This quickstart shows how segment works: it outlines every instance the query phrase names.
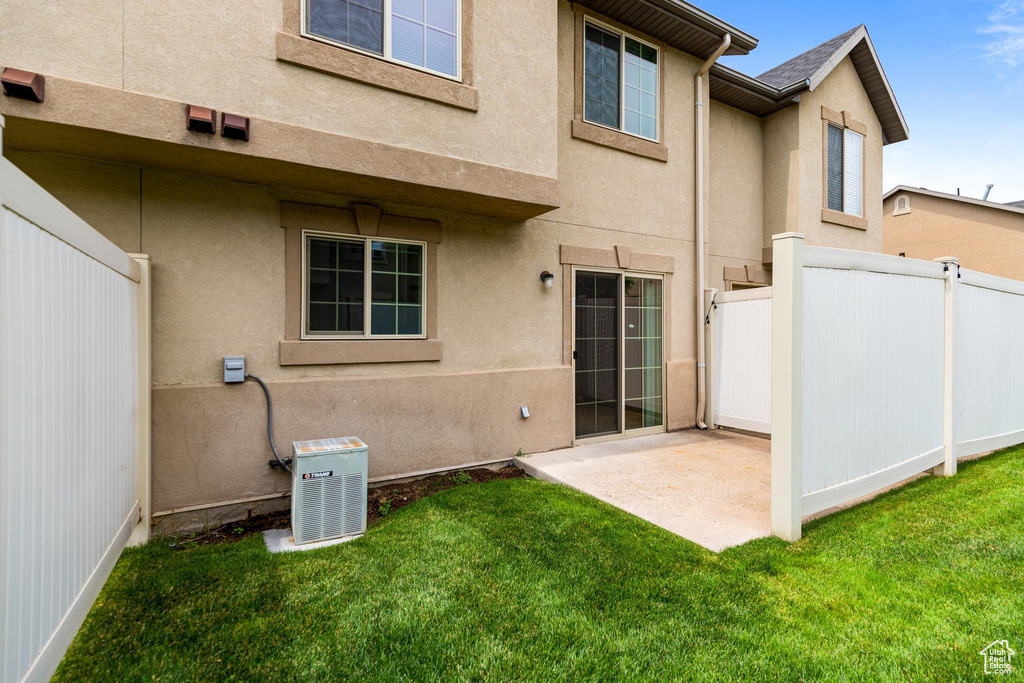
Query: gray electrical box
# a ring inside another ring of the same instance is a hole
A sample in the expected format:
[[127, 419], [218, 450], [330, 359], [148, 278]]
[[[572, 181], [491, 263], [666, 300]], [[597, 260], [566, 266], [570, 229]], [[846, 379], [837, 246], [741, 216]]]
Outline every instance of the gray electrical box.
[[245, 381], [245, 356], [224, 356], [224, 383], [239, 383]]
[[291, 517], [293, 537], [296, 545], [364, 533], [366, 526], [367, 472], [367, 446], [357, 437], [342, 437], [321, 440], [294, 442], [292, 467], [293, 477]]

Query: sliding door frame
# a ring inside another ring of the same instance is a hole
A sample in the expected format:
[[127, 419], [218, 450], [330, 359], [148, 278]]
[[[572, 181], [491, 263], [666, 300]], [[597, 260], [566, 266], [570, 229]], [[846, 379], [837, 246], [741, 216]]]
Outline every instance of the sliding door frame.
[[[573, 428], [573, 446], [663, 433], [667, 431], [667, 380], [666, 315], [668, 298], [667, 291], [668, 279], [664, 273], [660, 273], [621, 269], [572, 265], [571, 269], [570, 350], [571, 373], [573, 385], [573, 401], [571, 405]], [[618, 302], [619, 347], [618, 351], [619, 395], [617, 399], [618, 407], [619, 433], [590, 437], [576, 438], [576, 418], [575, 414], [576, 396], [576, 299], [577, 295], [576, 286], [578, 272], [619, 275], [618, 282], [619, 289]], [[625, 279], [630, 276], [646, 279], [659, 280], [662, 284], [661, 311], [661, 425], [627, 430], [625, 426], [625, 406], [626, 402], [625, 365], [626, 324], [625, 309]]]

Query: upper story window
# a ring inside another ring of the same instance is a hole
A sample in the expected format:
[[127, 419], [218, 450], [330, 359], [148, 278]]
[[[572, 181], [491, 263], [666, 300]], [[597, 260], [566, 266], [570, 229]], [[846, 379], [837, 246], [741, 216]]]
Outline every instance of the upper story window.
[[864, 136], [853, 130], [829, 123], [827, 129], [827, 208], [833, 210], [860, 217], [863, 213]]
[[426, 328], [424, 299], [425, 287], [424, 253], [425, 243], [353, 237], [340, 238], [326, 235], [305, 234], [304, 333], [306, 337], [378, 338], [383, 337], [424, 337]]
[[304, 35], [457, 80], [461, 78], [461, 0], [304, 0]]
[[586, 21], [585, 28], [584, 70], [584, 120], [652, 140], [658, 139], [658, 49], [627, 35], [598, 26]]

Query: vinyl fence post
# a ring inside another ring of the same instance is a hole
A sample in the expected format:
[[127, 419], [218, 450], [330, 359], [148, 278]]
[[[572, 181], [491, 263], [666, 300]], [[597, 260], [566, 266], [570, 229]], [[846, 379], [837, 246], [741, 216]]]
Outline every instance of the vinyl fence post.
[[151, 395], [152, 390], [151, 377], [151, 261], [149, 256], [144, 254], [129, 254], [140, 265], [140, 277], [137, 289], [136, 317], [137, 323], [138, 402], [137, 483], [137, 493], [140, 509], [140, 519], [127, 542], [129, 546], [144, 544], [151, 538]]
[[956, 361], [956, 321], [959, 286], [959, 266], [957, 257], [941, 257], [934, 260], [944, 263], [946, 269], [944, 289], [944, 312], [943, 415], [943, 435], [944, 463], [933, 469], [933, 474], [941, 476], [954, 476], [957, 471], [957, 452], [955, 379]]
[[773, 272], [771, 374], [771, 526], [773, 534], [785, 540], [796, 541], [801, 537], [802, 453], [803, 440], [802, 427], [803, 301], [803, 234], [790, 232], [773, 235]]
[[704, 310], [706, 314], [705, 335], [705, 350], [706, 396], [704, 421], [709, 429], [715, 429], [716, 425], [714, 421], [715, 415], [714, 411], [716, 382], [715, 370], [716, 364], [715, 354], [716, 318], [716, 311], [712, 303], [718, 290], [714, 288], [705, 288], [704, 293]]

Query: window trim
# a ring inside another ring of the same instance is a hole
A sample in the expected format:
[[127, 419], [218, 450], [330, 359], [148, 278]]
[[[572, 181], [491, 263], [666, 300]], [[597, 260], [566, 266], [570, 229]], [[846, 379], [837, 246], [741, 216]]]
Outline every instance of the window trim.
[[[302, 229], [301, 234], [301, 305], [300, 340], [316, 341], [406, 340], [427, 339], [427, 324], [428, 270], [427, 258], [428, 243], [424, 241], [375, 236], [366, 236], [335, 233]], [[327, 333], [311, 333], [308, 328], [309, 288], [309, 267], [307, 261], [309, 239], [325, 239], [338, 242], [364, 242], [364, 291], [363, 334], [348, 334], [343, 332]], [[422, 275], [420, 313], [421, 311], [421, 334], [372, 334], [371, 329], [372, 297], [372, 245], [374, 241], [401, 244], [412, 244], [421, 246], [421, 262], [420, 266]]]
[[[580, 112], [581, 119], [584, 123], [620, 133], [651, 143], [661, 144], [662, 112], [662, 50], [656, 45], [633, 34], [600, 21], [590, 16], [584, 16], [581, 40], [583, 44], [581, 68], [582, 74], [582, 108]], [[586, 119], [586, 28], [588, 24], [608, 33], [617, 34], [620, 39], [619, 98], [619, 128], [614, 128], [604, 124]], [[657, 63], [655, 91], [657, 99], [655, 125], [656, 137], [651, 138], [625, 130], [625, 70], [626, 60], [625, 41], [627, 37], [655, 50], [658, 59]]]
[[[867, 154], [868, 130], [866, 125], [853, 118], [849, 111], [837, 111], [823, 105], [821, 109], [822, 129], [822, 198], [821, 221], [867, 231], [869, 224], [865, 216], [867, 204]], [[849, 213], [845, 211], [846, 184], [846, 134], [848, 130], [861, 136], [861, 191], [860, 214]], [[843, 143], [843, 211], [829, 208], [828, 195], [828, 137], [829, 125], [841, 131]]]
[[378, 54], [361, 48], [336, 41], [309, 32], [307, 28], [307, 18], [308, 0], [300, 0], [299, 35], [304, 38], [349, 51], [382, 61], [436, 76], [459, 83], [463, 83], [463, 0], [456, 0], [456, 15], [455, 20], [456, 34], [455, 74], [451, 75], [391, 57], [392, 40], [391, 33], [391, 9], [393, 0], [382, 0], [383, 54]]

